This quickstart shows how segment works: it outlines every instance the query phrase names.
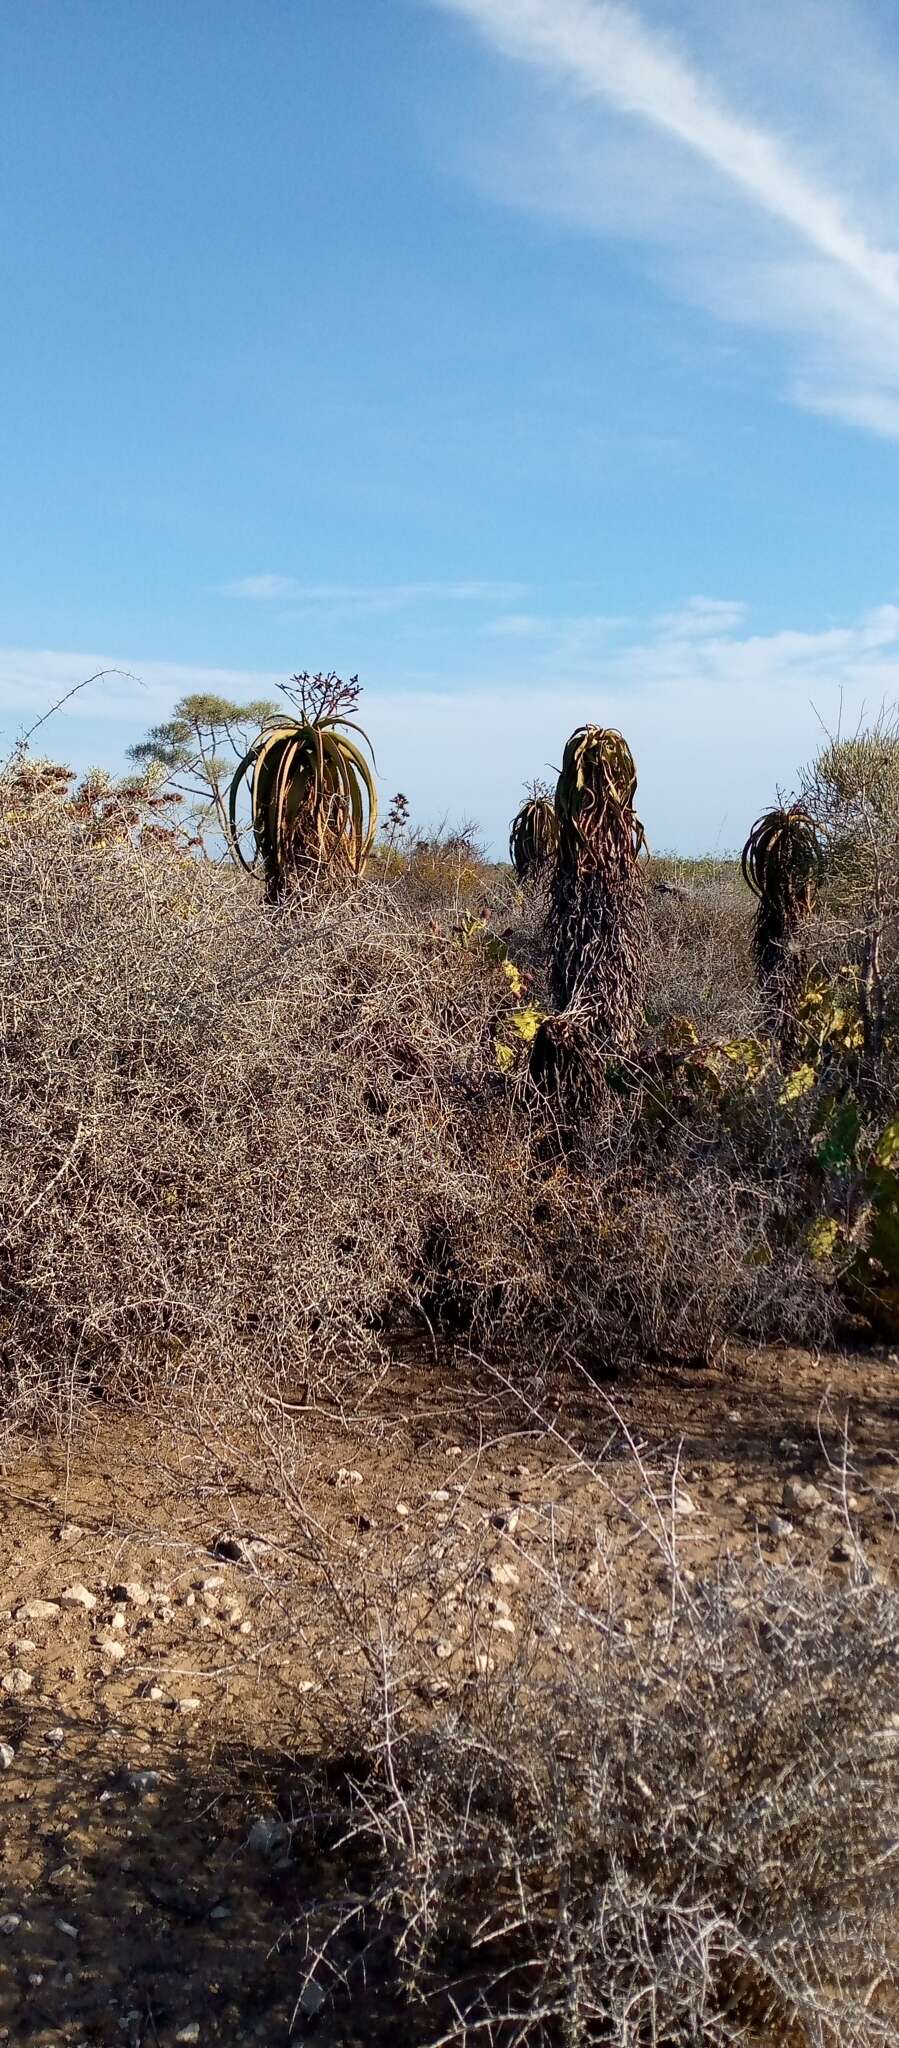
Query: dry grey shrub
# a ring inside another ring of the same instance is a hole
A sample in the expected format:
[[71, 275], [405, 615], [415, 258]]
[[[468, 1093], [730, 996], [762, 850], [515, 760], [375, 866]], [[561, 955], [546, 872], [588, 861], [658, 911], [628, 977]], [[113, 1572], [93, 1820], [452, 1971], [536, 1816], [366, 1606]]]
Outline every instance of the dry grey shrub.
[[649, 920], [647, 987], [647, 1011], [650, 1028], [662, 1026], [672, 1017], [690, 1017], [701, 1039], [736, 1038], [754, 1035], [762, 1028], [751, 951], [753, 903], [740, 874], [739, 862], [684, 863], [651, 859], [647, 865]]
[[[349, 1909], [369, 1940], [386, 1930], [413, 2016], [409, 2040], [547, 2048], [698, 2048], [884, 2048], [896, 2039], [899, 1999], [899, 1600], [880, 1588], [834, 1590], [814, 1574], [728, 1569], [680, 1603], [672, 1621], [638, 1640], [604, 1624], [580, 1628], [550, 1676], [530, 1653], [502, 1671], [469, 1681], [427, 1728], [386, 1683], [360, 1736], [367, 1767], [352, 1783], [341, 1828], [351, 1855], [372, 1858], [369, 1901]], [[320, 1906], [310, 1918], [308, 1955], [336, 1970], [348, 1915]]]
[[[93, 848], [62, 814], [48, 813], [39, 830], [8, 825], [0, 840], [2, 1057], [7, 1139], [0, 1161], [0, 1333], [8, 1431], [36, 1416], [71, 1423], [84, 1390], [141, 1395], [201, 1379], [227, 1397], [237, 1378], [327, 1398], [384, 1360], [391, 1325], [412, 1313], [527, 1365], [569, 1352], [712, 1347], [714, 1333], [741, 1320], [761, 1335], [784, 1316], [797, 1334], [825, 1326], [828, 1296], [820, 1275], [797, 1253], [758, 1267], [741, 1260], [749, 1227], [775, 1240], [780, 1193], [767, 1168], [722, 1152], [719, 1133], [671, 1132], [656, 1156], [641, 1137], [638, 1107], [601, 1090], [587, 1163], [579, 1172], [546, 1166], [541, 1119], [497, 1068], [495, 1034], [511, 990], [485, 950], [453, 936], [458, 903], [418, 910], [402, 885], [377, 879], [309, 911], [271, 915], [231, 869], [127, 844]], [[502, 879], [494, 922], [525, 961], [535, 942], [533, 912]], [[648, 1267], [647, 1244], [660, 1236], [667, 1256]]]

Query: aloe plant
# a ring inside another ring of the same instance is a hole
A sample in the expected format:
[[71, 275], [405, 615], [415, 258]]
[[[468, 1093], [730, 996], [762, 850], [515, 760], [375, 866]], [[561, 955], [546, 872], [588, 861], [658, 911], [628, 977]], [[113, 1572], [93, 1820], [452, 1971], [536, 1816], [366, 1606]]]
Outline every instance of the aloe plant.
[[818, 827], [809, 812], [799, 804], [766, 812], [754, 825], [742, 853], [742, 874], [757, 900], [753, 939], [753, 948], [767, 1029], [788, 1057], [795, 1051], [798, 1034], [797, 1020], [805, 973], [797, 941], [802, 927], [812, 911], [824, 856]]
[[644, 830], [632, 806], [638, 780], [631, 751], [619, 732], [587, 724], [573, 734], [566, 745], [555, 800], [558, 829], [558, 852], [551, 894], [551, 987], [557, 1009], [587, 1011], [594, 1035], [621, 1052], [631, 1048], [639, 1025], [646, 937], [644, 887], [639, 858], [645, 844]]
[[558, 846], [558, 825], [554, 803], [546, 786], [535, 782], [512, 823], [509, 846], [510, 857], [519, 881], [523, 886], [539, 882], [550, 872]]
[[[265, 722], [258, 737], [239, 764], [230, 786], [229, 815], [232, 843], [243, 866], [251, 870], [261, 864], [269, 900], [278, 901], [292, 888], [311, 889], [324, 879], [358, 878], [362, 873], [377, 827], [377, 796], [372, 770], [354, 732], [369, 746], [367, 737], [354, 722], [338, 715], [296, 717], [278, 714]], [[236, 808], [243, 785], [249, 785], [254, 855], [247, 861], [240, 844]]]

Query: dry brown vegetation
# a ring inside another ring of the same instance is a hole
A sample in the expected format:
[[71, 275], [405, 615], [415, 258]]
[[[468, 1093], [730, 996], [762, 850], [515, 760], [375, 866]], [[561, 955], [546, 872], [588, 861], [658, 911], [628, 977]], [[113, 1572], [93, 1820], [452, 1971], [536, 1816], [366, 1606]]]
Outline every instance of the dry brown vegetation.
[[[514, 1430], [524, 1404], [532, 1432], [576, 1393], [603, 1416], [596, 1381], [639, 1360], [712, 1361], [731, 1334], [822, 1342], [865, 1308], [845, 1278], [872, 1224], [862, 1167], [819, 1156], [828, 1067], [794, 1101], [777, 1055], [744, 1086], [721, 1088], [714, 1062], [761, 1031], [751, 960], [751, 904], [735, 866], [647, 868], [646, 1021], [635, 1056], [607, 1063], [575, 1150], [561, 1144], [551, 1104], [532, 1088], [513, 1018], [548, 1001], [543, 899], [485, 863], [469, 833], [388, 851], [353, 892], [269, 909], [233, 869], [187, 856], [140, 794], [47, 805], [38, 794], [7, 804], [0, 842], [2, 1046], [6, 1141], [0, 1160], [3, 1441], [9, 1469], [36, 1428], [52, 1426], [71, 1444], [99, 1402], [153, 1407], [208, 1447], [228, 1425], [228, 1453], [208, 1459], [222, 1512], [251, 1440], [263, 1444], [261, 1489], [295, 1533], [277, 1605], [288, 1644], [305, 1645], [309, 1603], [316, 1598], [355, 1675], [330, 1701], [326, 1782], [311, 1768], [296, 1850], [335, 1880], [293, 1924], [297, 1990], [314, 1976], [346, 2017], [373, 1982], [381, 1999], [360, 2039], [632, 2048], [869, 2048], [896, 2038], [899, 1771], [896, 1592], [864, 1567], [845, 1475], [840, 1496], [850, 1581], [790, 1561], [705, 1559], [701, 1573], [682, 1571], [674, 1534], [679, 1467], [649, 1476], [636, 1438], [620, 1555], [599, 1554], [597, 1600], [551, 1543], [548, 1559], [521, 1540], [518, 1569], [528, 1581], [509, 1658], [485, 1652], [424, 1695], [412, 1672], [424, 1597], [437, 1602], [462, 1568], [455, 1526], [408, 1545], [374, 1585], [358, 1558], [341, 1556], [302, 1496], [303, 1446], [326, 1414], [337, 1434], [391, 1374], [400, 1334], [412, 1330], [438, 1370], [491, 1386]], [[624, 1627], [620, 1558], [653, 1529], [664, 1604]], [[822, 960], [867, 932], [853, 867], [853, 896], [812, 930]], [[882, 1131], [891, 1071], [883, 1045], [858, 1090], [860, 1128]], [[843, 1217], [844, 1261], [811, 1251], [809, 1222]], [[880, 960], [892, 964], [888, 919], [876, 934]]]

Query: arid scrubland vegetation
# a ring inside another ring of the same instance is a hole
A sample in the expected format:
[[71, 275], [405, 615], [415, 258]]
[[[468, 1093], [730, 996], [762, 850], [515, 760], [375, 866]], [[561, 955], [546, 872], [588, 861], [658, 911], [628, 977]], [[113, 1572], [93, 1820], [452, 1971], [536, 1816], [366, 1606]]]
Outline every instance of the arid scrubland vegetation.
[[[899, 1385], [868, 1463], [857, 1445], [845, 1361], [838, 1414], [822, 1386], [798, 1453], [796, 1407], [769, 1416], [778, 1497], [752, 1543], [731, 1543], [726, 1515], [697, 1559], [685, 1562], [683, 1533], [697, 1512], [675, 1432], [654, 1444], [622, 1414], [618, 1386], [729, 1370], [729, 1347], [841, 1347], [863, 1359], [899, 1337], [899, 736], [889, 721], [825, 747], [792, 801], [758, 821], [740, 861], [686, 863], [645, 853], [633, 762], [621, 736], [590, 726], [568, 740], [556, 793], [535, 786], [513, 825], [510, 866], [487, 862], [471, 829], [417, 835], [398, 796], [381, 832], [351, 685], [303, 677], [287, 711], [191, 702], [137, 752], [133, 779], [73, 778], [47, 761], [15, 756], [0, 791], [3, 882], [2, 1428], [10, 1475], [46, 1433], [67, 1449], [144, 1414], [203, 1456], [206, 1510], [226, 1528], [244, 1487], [269, 1531], [265, 1552], [235, 1555], [274, 1610], [287, 1669], [310, 1669], [307, 1704], [276, 1737], [303, 1797], [279, 1808], [283, 1867], [303, 1870], [277, 1956], [296, 1987], [286, 2018], [325, 2041], [464, 2042], [838, 2048], [896, 2041], [899, 2022], [899, 1613], [894, 1536], [899, 1499]], [[341, 1432], [376, 1463], [391, 1401], [420, 1403], [419, 1449], [446, 1394], [490, 1441], [524, 1439], [524, 1480], [547, 1458], [586, 1489], [531, 1531], [511, 1501], [484, 1502], [479, 1548], [441, 1471], [428, 1497], [449, 1510], [424, 1528], [401, 1500], [380, 1549], [362, 1513], [347, 1544], [317, 1501], [324, 1443], [345, 1492], [363, 1483]], [[249, 788], [258, 882], [219, 851], [243, 826], [226, 793], [237, 805]], [[269, 2041], [253, 2015], [209, 2037]]]

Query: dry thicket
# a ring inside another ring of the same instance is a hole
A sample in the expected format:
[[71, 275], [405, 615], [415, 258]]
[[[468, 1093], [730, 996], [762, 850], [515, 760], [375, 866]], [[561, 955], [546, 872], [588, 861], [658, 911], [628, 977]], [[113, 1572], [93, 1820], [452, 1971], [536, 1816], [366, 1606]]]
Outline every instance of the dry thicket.
[[[383, 1331], [411, 1314], [524, 1362], [650, 1346], [706, 1352], [726, 1327], [820, 1329], [829, 1298], [821, 1272], [777, 1237], [795, 1166], [778, 1135], [772, 1161], [735, 1153], [714, 1120], [645, 1119], [646, 1100], [603, 1089], [582, 1168], [557, 1166], [545, 1108], [529, 1099], [525, 1075], [500, 1071], [495, 1043], [514, 998], [494, 949], [459, 916], [464, 899], [432, 875], [426, 892], [415, 868], [309, 906], [270, 912], [236, 872], [180, 856], [163, 834], [143, 848], [90, 833], [64, 812], [7, 825], [1, 842], [4, 1146], [1, 1158], [3, 1364], [8, 1428], [32, 1413], [71, 1416], [84, 1389], [158, 1392], [195, 1374], [228, 1388], [237, 1374], [327, 1395], [383, 1356]], [[492, 923], [541, 993], [539, 913], [500, 878]], [[656, 1003], [664, 1013], [666, 960], [681, 1007], [696, 904], [666, 901], [669, 939], [655, 939]], [[725, 1000], [700, 951], [697, 994], [709, 1009]], [[766, 1145], [763, 1099], [750, 1145]]]
[[[876, 1589], [833, 1592], [814, 1574], [759, 1572], [754, 1580], [728, 1571], [683, 1602], [670, 1626], [638, 1642], [603, 1624], [582, 1625], [551, 1677], [535, 1666], [533, 1645], [510, 1669], [477, 1680], [427, 1729], [384, 1688], [365, 1743], [369, 1763], [348, 1794], [343, 1837], [366, 1845], [373, 1861], [372, 1896], [360, 1915], [363, 1938], [389, 1931], [402, 1983], [418, 2017], [414, 2040], [580, 2048], [595, 2042], [629, 2048], [883, 2048], [894, 2040], [899, 2010], [899, 1745], [897, 1597]], [[309, 1921], [309, 1956], [323, 1982], [339, 1957], [347, 1916], [319, 1914]]]

